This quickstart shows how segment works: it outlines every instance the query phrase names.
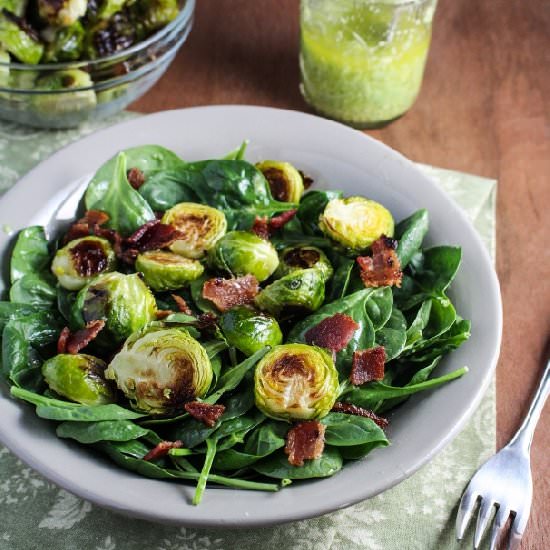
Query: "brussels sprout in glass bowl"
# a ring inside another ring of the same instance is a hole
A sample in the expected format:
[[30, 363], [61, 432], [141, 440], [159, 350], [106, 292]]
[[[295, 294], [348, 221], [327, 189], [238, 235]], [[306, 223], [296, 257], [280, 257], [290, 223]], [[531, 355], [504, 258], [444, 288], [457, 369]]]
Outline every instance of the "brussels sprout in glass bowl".
[[[0, 13], [0, 118], [31, 126], [46, 128], [68, 128], [77, 126], [85, 121], [108, 117], [120, 111], [144, 94], [164, 73], [191, 30], [196, 0], [139, 0], [132, 2], [105, 0], [99, 3], [82, 0], [67, 0], [57, 3], [42, 0], [34, 7], [30, 3], [25, 14], [25, 3], [17, 0], [10, 7], [15, 13], [3, 9]], [[26, 23], [31, 17], [35, 28]], [[33, 8], [37, 13], [28, 13]]]

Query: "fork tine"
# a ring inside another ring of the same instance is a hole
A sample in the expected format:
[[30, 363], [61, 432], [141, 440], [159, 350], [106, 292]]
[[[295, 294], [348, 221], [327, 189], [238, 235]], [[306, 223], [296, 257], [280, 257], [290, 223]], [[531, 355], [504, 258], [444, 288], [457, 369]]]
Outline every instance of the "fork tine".
[[508, 550], [519, 550], [521, 540], [529, 517], [529, 513], [525, 514], [517, 512], [513, 522], [510, 529], [510, 534], [509, 541]]
[[474, 537], [474, 549], [477, 550], [480, 545], [482, 539], [485, 532], [492, 512], [494, 507], [495, 502], [491, 500], [487, 500], [482, 498], [480, 509], [477, 521], [475, 534]]
[[503, 529], [506, 524], [510, 511], [508, 508], [503, 507], [499, 507], [496, 514], [491, 535], [490, 546], [490, 550], [496, 550], [497, 545], [501, 536]]
[[472, 491], [471, 487], [468, 486], [461, 499], [456, 519], [456, 536], [458, 540], [462, 539], [467, 528], [476, 504], [479, 497], [479, 493]]

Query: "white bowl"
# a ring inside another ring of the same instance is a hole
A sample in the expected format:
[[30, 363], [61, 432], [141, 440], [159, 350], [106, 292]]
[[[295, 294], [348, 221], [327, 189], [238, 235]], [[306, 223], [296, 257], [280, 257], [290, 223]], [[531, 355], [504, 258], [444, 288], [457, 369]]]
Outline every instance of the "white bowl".
[[[135, 119], [95, 133], [59, 151], [28, 174], [0, 200], [0, 221], [16, 230], [28, 225], [41, 224], [51, 228], [74, 217], [79, 198], [90, 175], [120, 149], [143, 144], [160, 144], [174, 150], [185, 159], [193, 160], [224, 155], [246, 138], [251, 141], [246, 158], [253, 161], [266, 158], [289, 160], [313, 177], [317, 187], [343, 190], [347, 195], [362, 194], [386, 204], [397, 220], [424, 206], [432, 218], [427, 244], [454, 244], [463, 247], [463, 263], [452, 287], [452, 297], [461, 316], [472, 320], [472, 338], [437, 367], [439, 375], [467, 364], [471, 371], [466, 376], [436, 390], [415, 396], [391, 415], [390, 447], [377, 450], [363, 460], [348, 464], [332, 478], [295, 484], [275, 494], [209, 487], [200, 506], [191, 506], [192, 486], [143, 478], [120, 468], [82, 446], [55, 437], [54, 424], [36, 417], [32, 406], [10, 399], [6, 385], [0, 383], [0, 441], [38, 472], [69, 491], [99, 505], [130, 515], [175, 524], [199, 526], [258, 526], [316, 516], [352, 504], [382, 492], [410, 476], [452, 440], [476, 408], [490, 380], [497, 361], [501, 334], [502, 313], [498, 282], [489, 257], [475, 231], [457, 205], [407, 159], [377, 141], [337, 123], [302, 113], [258, 107], [222, 106], [169, 111]], [[0, 247], [6, 271], [11, 238], [0, 234]]]

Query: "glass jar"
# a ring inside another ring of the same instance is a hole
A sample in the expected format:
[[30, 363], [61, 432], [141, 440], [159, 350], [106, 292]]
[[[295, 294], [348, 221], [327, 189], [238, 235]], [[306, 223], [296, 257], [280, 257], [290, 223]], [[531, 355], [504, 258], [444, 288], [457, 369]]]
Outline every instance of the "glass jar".
[[301, 44], [300, 63], [302, 79], [301, 88], [304, 98], [319, 113], [358, 128], [372, 128], [381, 126], [401, 116], [411, 107], [419, 93], [431, 37], [432, 20], [437, 0], [301, 0]]

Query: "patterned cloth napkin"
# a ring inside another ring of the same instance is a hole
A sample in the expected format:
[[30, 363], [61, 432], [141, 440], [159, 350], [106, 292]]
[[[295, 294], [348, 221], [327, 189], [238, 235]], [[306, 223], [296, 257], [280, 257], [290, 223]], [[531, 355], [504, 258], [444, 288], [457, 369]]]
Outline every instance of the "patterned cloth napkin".
[[[22, 463], [6, 449], [0, 446], [0, 550], [62, 549], [67, 550], [129, 550], [139, 548], [150, 550], [277, 549], [416, 550], [435, 550], [471, 547], [472, 533], [468, 533], [462, 545], [454, 540], [454, 516], [463, 489], [477, 467], [495, 451], [495, 387], [493, 382], [480, 406], [460, 435], [420, 471], [394, 488], [376, 497], [346, 509], [317, 518], [269, 528], [237, 530], [213, 530], [166, 526], [120, 516], [74, 496], [50, 483]], [[57, 149], [101, 127], [134, 115], [124, 113], [106, 123], [94, 123], [71, 131], [40, 131], [0, 122], [0, 192], [7, 190], [26, 172]], [[421, 169], [463, 207], [493, 255], [495, 244], [495, 207], [496, 181], [456, 172], [420, 165]]]

